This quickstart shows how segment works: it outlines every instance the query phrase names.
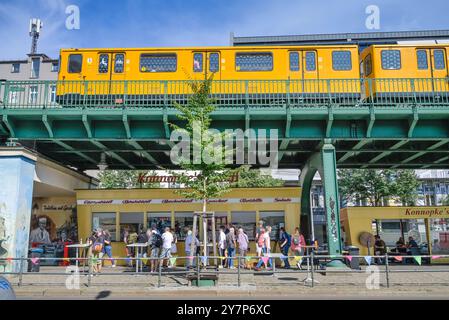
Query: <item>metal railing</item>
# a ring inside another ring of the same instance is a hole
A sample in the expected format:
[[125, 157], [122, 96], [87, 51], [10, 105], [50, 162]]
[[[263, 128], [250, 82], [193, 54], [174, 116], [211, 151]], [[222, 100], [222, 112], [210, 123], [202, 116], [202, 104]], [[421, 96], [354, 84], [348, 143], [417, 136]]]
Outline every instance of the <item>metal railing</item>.
[[[95, 273], [93, 265], [99, 262], [110, 261], [111, 258], [95, 258], [91, 257], [77, 258], [38, 258], [38, 261], [63, 261], [76, 264], [77, 271], [80, 277], [84, 276], [84, 285], [88, 287], [92, 285], [93, 274], [100, 276], [121, 276], [126, 278], [132, 275], [143, 275], [157, 278], [157, 287], [162, 287], [163, 277], [182, 276], [190, 282], [196, 280], [198, 285], [202, 279], [206, 279], [211, 276], [217, 276], [221, 274], [236, 275], [235, 284], [238, 288], [242, 286], [242, 275], [269, 274], [275, 276], [282, 274], [305, 274], [306, 276], [302, 282], [307, 286], [313, 287], [318, 283], [316, 274], [366, 274], [366, 270], [359, 268], [355, 269], [347, 268], [323, 268], [327, 261], [337, 260], [344, 261], [349, 258], [364, 261], [369, 257], [371, 262], [365, 265], [374, 265], [378, 267], [377, 272], [385, 275], [385, 281], [382, 286], [388, 288], [395, 284], [391, 281], [392, 275], [402, 273], [449, 273], [449, 265], [445, 265], [428, 267], [421, 265], [421, 261], [434, 259], [436, 255], [427, 255], [413, 256], [409, 255], [397, 256], [387, 254], [374, 256], [317, 255], [312, 251], [309, 255], [300, 256], [269, 256], [272, 261], [272, 269], [266, 269], [266, 262], [261, 263], [265, 270], [259, 270], [242, 268], [241, 264], [250, 261], [260, 261], [262, 257], [252, 256], [233, 256], [235, 269], [219, 269], [217, 264], [213, 265], [208, 263], [215, 261], [219, 262], [230, 257], [209, 256], [205, 257], [201, 256], [176, 256], [176, 261], [184, 261], [183, 266], [175, 266], [164, 270], [161, 262], [170, 260], [167, 258], [151, 257], [127, 258], [112, 258], [117, 261], [135, 262], [126, 272], [115, 272]], [[58, 272], [29, 272], [26, 264], [34, 264], [33, 258], [0, 258], [0, 265], [4, 266], [8, 263], [17, 263], [17, 271], [0, 272], [0, 275], [12, 275], [17, 277], [16, 285], [22, 286], [24, 277], [35, 275], [46, 276], [70, 276], [64, 267], [58, 267]], [[300, 258], [302, 265], [306, 266], [306, 269], [295, 268], [287, 269], [276, 268], [276, 259], [282, 260]], [[419, 261], [413, 269], [407, 268], [391, 269], [392, 261], [402, 262], [407, 260], [406, 268], [415, 261]], [[155, 261], [157, 265], [157, 272], [152, 273], [144, 271], [142, 267], [149, 261]], [[449, 255], [437, 255], [438, 259], [449, 258]], [[449, 283], [438, 282], [437, 284], [449, 286]], [[79, 266], [82, 262], [83, 266]], [[419, 282], [415, 284], [423, 284]]]
[[[347, 107], [376, 105], [383, 106], [418, 105], [427, 106], [449, 106], [449, 78], [398, 78], [394, 79], [343, 79], [235, 80], [216, 80], [212, 81], [211, 96], [219, 107], [254, 106], [259, 107], [280, 106], [300, 107], [327, 106]], [[145, 80], [105, 81], [67, 81], [0, 81], [0, 108], [155, 108], [172, 107], [174, 102], [185, 105], [192, 94], [191, 80], [171, 80], [167, 81]]]

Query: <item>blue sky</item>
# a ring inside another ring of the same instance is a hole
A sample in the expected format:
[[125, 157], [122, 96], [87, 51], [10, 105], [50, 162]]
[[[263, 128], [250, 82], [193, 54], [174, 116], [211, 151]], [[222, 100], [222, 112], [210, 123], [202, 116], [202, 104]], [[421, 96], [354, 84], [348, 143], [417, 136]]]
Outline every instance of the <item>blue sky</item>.
[[[93, 1], [79, 0], [0, 0], [0, 60], [22, 58], [30, 49], [30, 40], [28, 34], [28, 20], [32, 17], [40, 17], [45, 23], [39, 43], [39, 51], [44, 52], [53, 57], [57, 57], [60, 48], [83, 47], [141, 47], [176, 46], [228, 45], [231, 31], [237, 36], [272, 35], [351, 32], [366, 32], [365, 21], [366, 17], [365, 8], [369, 5], [377, 5], [380, 9], [380, 31], [392, 31], [442, 29], [449, 29], [449, 1], [445, 0], [262, 0], [168, 0], [164, 1], [144, 0], [99, 0]], [[72, 4], [80, 7], [80, 30], [67, 30], [64, 25], [67, 17], [65, 12], [66, 7]]]

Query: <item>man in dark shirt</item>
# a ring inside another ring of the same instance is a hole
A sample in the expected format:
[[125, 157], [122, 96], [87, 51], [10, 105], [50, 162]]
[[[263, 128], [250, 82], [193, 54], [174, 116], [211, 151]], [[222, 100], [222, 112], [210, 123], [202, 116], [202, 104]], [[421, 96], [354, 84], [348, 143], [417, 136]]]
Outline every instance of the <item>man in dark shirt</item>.
[[[382, 256], [386, 254], [386, 246], [385, 242], [381, 239], [379, 235], [376, 235], [375, 238], [375, 242], [374, 247], [375, 255]], [[379, 257], [378, 261], [381, 265], [383, 263], [383, 259]]]

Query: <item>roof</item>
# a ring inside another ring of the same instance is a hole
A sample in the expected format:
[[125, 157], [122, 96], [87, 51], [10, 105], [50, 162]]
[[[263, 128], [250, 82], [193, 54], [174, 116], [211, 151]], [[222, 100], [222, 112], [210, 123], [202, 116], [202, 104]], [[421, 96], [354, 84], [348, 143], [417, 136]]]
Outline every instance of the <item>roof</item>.
[[[40, 53], [36, 53], [38, 54], [27, 54], [27, 56], [32, 57], [42, 57], [42, 62], [45, 63], [51, 62], [51, 63], [60, 61], [57, 59], [53, 59], [46, 55], [47, 54]], [[26, 59], [19, 59], [15, 60], [5, 60], [1, 61], [0, 59], [0, 64], [4, 64], [21, 63], [26, 63], [30, 62]]]
[[231, 45], [237, 46], [258, 45], [287, 45], [310, 44], [346, 44], [351, 43], [356, 44], [379, 43], [396, 43], [397, 41], [416, 40], [428, 40], [449, 39], [449, 30], [428, 30], [426, 31], [408, 31], [386, 32], [349, 33], [323, 34], [295, 35], [267, 36], [258, 36], [236, 37], [231, 33]]

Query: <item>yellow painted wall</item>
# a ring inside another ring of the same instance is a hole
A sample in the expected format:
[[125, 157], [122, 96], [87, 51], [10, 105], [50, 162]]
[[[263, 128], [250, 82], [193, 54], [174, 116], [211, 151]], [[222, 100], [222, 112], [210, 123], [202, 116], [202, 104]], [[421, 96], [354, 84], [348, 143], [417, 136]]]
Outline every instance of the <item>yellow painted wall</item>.
[[[126, 212], [146, 212], [150, 211], [171, 212], [172, 216], [172, 227], [174, 227], [175, 219], [173, 219], [175, 211], [201, 211], [203, 206], [199, 203], [154, 204], [103, 204], [83, 205], [78, 203], [77, 209], [78, 215], [78, 231], [81, 238], [85, 239], [92, 233], [92, 213], [99, 212], [115, 212], [117, 217], [116, 222], [117, 231], [119, 234], [120, 214], [126, 214]], [[256, 211], [256, 221], [259, 221], [259, 211], [285, 211], [285, 224], [286, 230], [290, 233], [294, 232], [295, 227], [299, 227], [300, 203], [279, 202], [273, 203], [210, 203], [207, 208], [208, 211], [223, 212], [228, 212], [228, 221], [230, 221], [231, 211]], [[104, 200], [117, 199], [121, 200], [132, 199], [183, 199], [183, 197], [175, 193], [174, 189], [143, 189], [121, 190], [77, 190], [77, 199], [79, 203], [82, 200]], [[254, 189], [248, 188], [234, 189], [220, 198], [243, 198], [247, 199], [260, 198], [300, 198], [301, 190], [299, 187], [283, 187], [281, 188], [264, 188]], [[113, 244], [113, 252], [114, 256], [125, 257], [125, 243], [118, 241]], [[184, 255], [184, 245], [183, 241], [178, 241], [178, 255]], [[253, 241], [250, 246], [250, 253], [255, 255], [255, 244]], [[147, 217], [145, 213], [144, 218], [145, 226], [147, 222]], [[279, 249], [277, 246], [276, 250], [278, 253]]]
[[[359, 237], [362, 232], [366, 232], [373, 233], [372, 228], [372, 220], [393, 219], [426, 219], [426, 226], [429, 218], [449, 218], [449, 207], [444, 207], [440, 206], [434, 207], [397, 207], [351, 207], [342, 209], [340, 214], [341, 222], [346, 234], [346, 241], [348, 245], [353, 245], [359, 247], [361, 255], [367, 255], [368, 251], [366, 247], [363, 247], [359, 241]], [[430, 249], [431, 251], [431, 243], [429, 243]], [[427, 227], [427, 235], [429, 231]]]

